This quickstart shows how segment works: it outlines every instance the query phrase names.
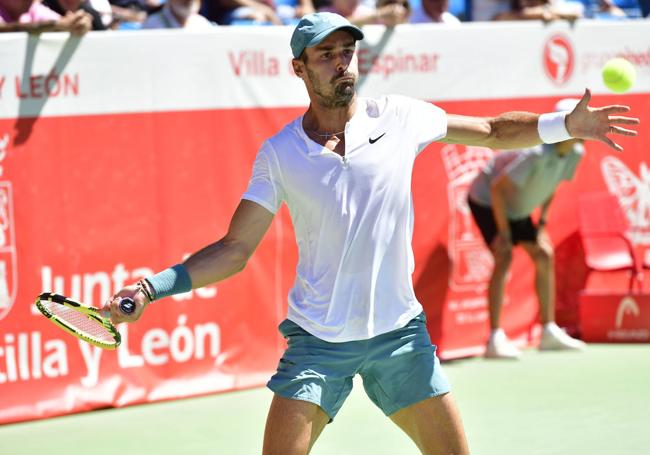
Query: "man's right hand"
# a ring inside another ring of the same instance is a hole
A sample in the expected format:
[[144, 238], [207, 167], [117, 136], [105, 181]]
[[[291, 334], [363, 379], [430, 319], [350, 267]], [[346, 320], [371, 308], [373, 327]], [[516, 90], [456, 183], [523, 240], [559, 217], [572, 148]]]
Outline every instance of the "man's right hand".
[[[123, 288], [119, 291], [106, 302], [103, 307], [103, 310], [109, 310], [112, 323], [117, 324], [124, 322], [132, 323], [137, 321], [142, 315], [147, 305], [151, 303], [146, 295], [137, 284], [134, 284]], [[126, 314], [121, 311], [119, 304], [121, 299], [126, 297], [131, 298], [135, 304], [135, 309], [133, 313]]]

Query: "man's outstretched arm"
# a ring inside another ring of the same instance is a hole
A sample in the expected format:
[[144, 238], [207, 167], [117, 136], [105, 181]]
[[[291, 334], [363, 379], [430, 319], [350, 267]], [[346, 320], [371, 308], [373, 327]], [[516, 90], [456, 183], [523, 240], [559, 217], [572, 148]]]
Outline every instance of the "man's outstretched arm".
[[242, 200], [233, 216], [227, 233], [223, 238], [193, 254], [184, 261], [184, 265], [191, 279], [193, 288], [199, 288], [215, 282], [223, 280], [237, 273], [243, 269], [267, 231], [273, 219], [274, 215], [259, 204], [248, 200]]
[[573, 111], [565, 117], [558, 113], [541, 115], [527, 112], [507, 112], [495, 117], [474, 117], [448, 114], [448, 129], [446, 137], [440, 142], [480, 146], [496, 149], [513, 149], [531, 147], [544, 142], [558, 142], [572, 138], [599, 141], [618, 151], [622, 151], [622, 147], [613, 141], [608, 135], [615, 134], [627, 136], [636, 136], [638, 131], [620, 125], [638, 125], [640, 119], [618, 115], [628, 112], [631, 108], [621, 105], [612, 105], [599, 108], [588, 107], [591, 96], [590, 90], [586, 90], [584, 95]]
[[[267, 231], [275, 215], [254, 201], [242, 200], [233, 215], [227, 234], [220, 240], [192, 254], [182, 263], [146, 279], [135, 285], [127, 286], [121, 290], [104, 306], [111, 310], [111, 320], [115, 323], [136, 321], [151, 301], [169, 295], [204, 286], [227, 278], [242, 270]], [[131, 297], [137, 306], [133, 314], [126, 315], [119, 310], [119, 298]]]

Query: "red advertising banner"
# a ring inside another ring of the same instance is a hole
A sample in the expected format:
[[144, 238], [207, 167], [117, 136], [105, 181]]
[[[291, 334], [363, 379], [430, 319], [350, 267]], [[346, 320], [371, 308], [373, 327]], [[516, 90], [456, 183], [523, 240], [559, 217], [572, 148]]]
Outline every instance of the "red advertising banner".
[[[290, 219], [284, 207], [244, 271], [226, 281], [155, 303], [137, 324], [121, 327], [123, 343], [116, 351], [103, 351], [66, 335], [37, 313], [32, 302], [41, 291], [55, 291], [97, 306], [124, 285], [182, 260], [185, 255], [221, 238], [247, 184], [255, 155], [262, 141], [305, 110], [307, 99], [300, 81], [289, 73], [289, 29], [231, 29], [208, 34], [92, 34], [80, 40], [49, 33], [38, 38], [15, 34], [0, 36], [0, 219], [0, 424], [106, 407], [156, 401], [263, 385], [274, 371], [284, 344], [276, 329], [286, 314], [286, 296], [295, 276], [296, 250]], [[623, 40], [613, 47], [601, 38], [602, 27], [544, 28], [536, 24], [517, 25], [521, 36], [536, 52], [511, 44], [511, 56], [496, 75], [493, 64], [511, 32], [492, 24], [455, 31], [433, 27], [405, 27], [389, 34], [381, 27], [369, 27], [360, 88], [362, 94], [400, 93], [432, 101], [453, 114], [494, 115], [507, 110], [549, 111], [561, 97], [578, 96], [584, 86], [595, 84], [594, 104], [627, 103], [640, 118], [650, 117], [650, 64], [647, 25], [608, 26]], [[412, 188], [416, 213], [413, 244], [416, 262], [413, 284], [428, 316], [430, 332], [442, 359], [482, 354], [488, 330], [485, 292], [493, 263], [464, 202], [469, 183], [494, 150], [434, 143], [416, 161]], [[581, 260], [576, 215], [576, 195], [582, 191], [605, 190], [618, 195], [636, 233], [635, 242], [641, 249], [650, 244], [650, 215], [644, 202], [650, 191], [647, 157], [650, 140], [645, 136], [621, 140], [623, 155], [590, 142], [574, 181], [562, 185], [550, 211], [549, 229], [557, 249], [558, 313], [567, 325], [578, 325], [578, 299], [588, 274]], [[537, 338], [537, 305], [533, 291], [533, 271], [527, 256], [515, 253], [503, 316], [504, 330], [524, 345]], [[631, 93], [613, 97], [595, 82], [601, 60], [623, 51], [635, 58], [640, 79]], [[573, 52], [555, 52], [570, 45]], [[561, 64], [557, 54], [572, 60]]]
[[[123, 285], [183, 259], [184, 255], [221, 237], [246, 185], [257, 145], [295, 112], [246, 111], [233, 111], [43, 118], [36, 120], [24, 142], [12, 147], [2, 166], [10, 179], [0, 186], [5, 217], [4, 286], [0, 380], [1, 395], [0, 420], [11, 421], [107, 406], [144, 402], [261, 385], [275, 367], [282, 345], [277, 333], [290, 280], [291, 238], [286, 214], [280, 214], [245, 271], [230, 280], [158, 302], [138, 324], [121, 326], [122, 343], [117, 351], [104, 351], [68, 336], [34, 311], [32, 301], [41, 290], [52, 290], [98, 306]], [[12, 130], [16, 121], [0, 121], [0, 130]], [[228, 132], [215, 138], [215, 125], [225, 125]], [[249, 124], [245, 134], [234, 132], [243, 124]]]

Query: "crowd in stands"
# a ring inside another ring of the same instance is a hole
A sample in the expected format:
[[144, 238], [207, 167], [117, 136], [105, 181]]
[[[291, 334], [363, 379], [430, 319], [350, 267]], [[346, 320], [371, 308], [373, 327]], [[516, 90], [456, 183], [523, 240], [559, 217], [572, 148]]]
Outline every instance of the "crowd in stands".
[[188, 30], [205, 30], [216, 26], [233, 25], [295, 25], [303, 15], [316, 11], [327, 11], [339, 13], [357, 25], [382, 24], [389, 27], [406, 23], [440, 23], [457, 26], [463, 21], [523, 20], [576, 20], [585, 18], [608, 19], [647, 18], [650, 13], [650, 0], [0, 0], [0, 31], [66, 31], [79, 36], [91, 30], [112, 30], [182, 28]]

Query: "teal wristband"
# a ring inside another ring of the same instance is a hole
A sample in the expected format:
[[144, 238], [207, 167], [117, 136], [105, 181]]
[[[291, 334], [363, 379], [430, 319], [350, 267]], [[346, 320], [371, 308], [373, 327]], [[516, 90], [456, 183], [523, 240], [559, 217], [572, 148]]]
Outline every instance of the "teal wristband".
[[190, 291], [192, 288], [191, 280], [188, 272], [183, 264], [177, 264], [150, 277], [146, 278], [153, 292], [153, 298], [156, 300], [169, 296]]

